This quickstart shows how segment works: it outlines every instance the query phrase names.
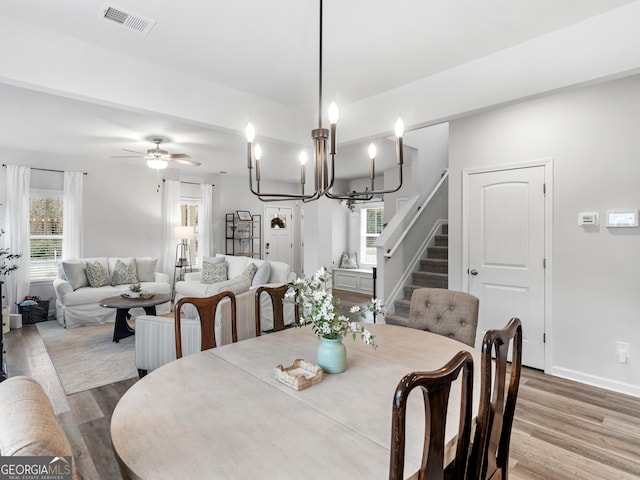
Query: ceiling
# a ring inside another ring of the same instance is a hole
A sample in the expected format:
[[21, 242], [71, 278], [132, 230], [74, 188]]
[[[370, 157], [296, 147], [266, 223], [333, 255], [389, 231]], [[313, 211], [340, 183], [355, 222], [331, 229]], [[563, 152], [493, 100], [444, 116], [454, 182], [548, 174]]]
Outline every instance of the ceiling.
[[[0, 68], [0, 148], [84, 157], [106, 162], [124, 148], [143, 151], [153, 146], [149, 138], [161, 135], [169, 140], [163, 147], [173, 153], [186, 153], [203, 164], [196, 172], [245, 174], [245, 144], [241, 132], [247, 118], [264, 127], [262, 143], [265, 160], [295, 158], [300, 147], [310, 147], [309, 131], [317, 125], [318, 80], [318, 2], [314, 0], [249, 0], [221, 1], [119, 0], [112, 6], [157, 22], [146, 36], [100, 17], [99, 13], [106, 3], [92, 0], [4, 0], [0, 14], [0, 28], [27, 39], [13, 43], [0, 42], [0, 52], [10, 56], [17, 49], [21, 58]], [[340, 141], [341, 123], [365, 121], [349, 115], [349, 107], [373, 104], [381, 96], [522, 45], [634, 2], [629, 0], [459, 0], [325, 0], [324, 5], [324, 104], [334, 99], [345, 113], [338, 127]], [[348, 136], [347, 141], [388, 133], [395, 118], [389, 118], [389, 129]], [[276, 129], [281, 117], [294, 112], [286, 134]], [[343, 178], [360, 175], [356, 168], [346, 166], [339, 172]], [[397, 105], [399, 113], [410, 110], [410, 105]], [[193, 176], [195, 167], [179, 167]], [[140, 160], [117, 160], [127, 164]]]

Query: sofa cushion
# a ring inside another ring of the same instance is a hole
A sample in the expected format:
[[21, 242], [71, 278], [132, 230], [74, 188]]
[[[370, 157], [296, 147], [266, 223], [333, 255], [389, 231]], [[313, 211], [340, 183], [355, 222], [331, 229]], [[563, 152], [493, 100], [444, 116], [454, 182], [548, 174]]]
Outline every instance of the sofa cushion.
[[136, 264], [136, 268], [137, 278], [139, 282], [151, 282], [155, 281], [155, 271], [158, 259], [144, 258], [136, 258], [135, 262]]
[[253, 278], [252, 282], [252, 286], [258, 286], [263, 285], [269, 282], [269, 280], [271, 273], [271, 268], [269, 262], [263, 262], [258, 268]]
[[228, 255], [224, 257], [226, 262], [229, 264], [228, 269], [228, 278], [232, 279], [242, 274], [248, 262], [248, 257], [244, 256], [234, 256]]
[[64, 296], [63, 302], [65, 306], [69, 306], [91, 304], [97, 305], [99, 301], [105, 298], [119, 295], [124, 291], [119, 291], [118, 288], [108, 284], [98, 287], [84, 287], [69, 293]]
[[85, 263], [80, 260], [68, 260], [62, 262], [62, 266], [65, 277], [72, 287], [75, 290], [81, 287], [90, 286], [85, 271]]
[[227, 280], [228, 276], [228, 263], [224, 262], [213, 264], [207, 262], [203, 262], [202, 279], [202, 283], [211, 284], [221, 282]]
[[90, 286], [95, 288], [102, 287], [106, 285], [110, 285], [108, 272], [104, 265], [97, 261], [93, 262], [87, 261], [86, 266], [86, 275]]
[[127, 259], [130, 261], [126, 262], [121, 259], [116, 259], [115, 265], [111, 273], [111, 285], [118, 285], [138, 283], [136, 268], [136, 264], [134, 259]]
[[268, 283], [286, 283], [291, 269], [290, 265], [283, 262], [277, 261], [269, 261], [271, 272]]
[[251, 286], [251, 281], [248, 276], [243, 275], [239, 275], [238, 277], [225, 281], [213, 284], [207, 290], [207, 295], [214, 295], [221, 292], [226, 291], [230, 291], [237, 295], [241, 293], [245, 292], [249, 290]]

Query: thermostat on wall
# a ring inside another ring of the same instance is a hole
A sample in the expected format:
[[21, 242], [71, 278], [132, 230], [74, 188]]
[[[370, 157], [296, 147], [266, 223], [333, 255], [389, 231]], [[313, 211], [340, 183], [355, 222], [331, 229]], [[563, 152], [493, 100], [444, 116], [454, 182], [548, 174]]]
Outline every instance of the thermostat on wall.
[[578, 214], [578, 226], [595, 226], [599, 225], [599, 214], [596, 212], [586, 212]]
[[638, 210], [619, 210], [615, 211], [606, 211], [606, 227], [638, 227]]

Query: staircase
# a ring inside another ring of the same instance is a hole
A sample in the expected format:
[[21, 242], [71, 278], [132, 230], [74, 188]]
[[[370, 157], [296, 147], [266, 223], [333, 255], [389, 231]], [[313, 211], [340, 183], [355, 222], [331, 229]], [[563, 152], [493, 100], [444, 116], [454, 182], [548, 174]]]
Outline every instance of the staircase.
[[395, 313], [386, 317], [386, 323], [396, 325], [406, 326], [409, 318], [411, 296], [414, 289], [426, 287], [448, 289], [448, 225], [443, 225], [440, 233], [435, 235], [435, 245], [427, 248], [427, 257], [420, 260], [420, 270], [413, 272], [411, 282], [403, 287], [404, 298], [395, 301]]

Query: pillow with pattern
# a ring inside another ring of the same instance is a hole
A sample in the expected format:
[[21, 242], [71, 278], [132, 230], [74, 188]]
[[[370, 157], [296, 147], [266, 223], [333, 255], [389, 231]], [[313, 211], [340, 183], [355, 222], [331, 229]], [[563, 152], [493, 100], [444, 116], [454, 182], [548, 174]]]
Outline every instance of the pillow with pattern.
[[242, 276], [246, 276], [247, 277], [252, 281], [258, 269], [257, 265], [255, 263], [251, 262], [245, 268], [242, 274]]
[[111, 283], [112, 285], [133, 284], [138, 282], [135, 263], [127, 265], [118, 259], [112, 276]]
[[350, 269], [355, 269], [359, 268], [357, 261], [357, 252], [352, 253], [348, 253], [344, 252], [342, 255], [339, 268]]
[[228, 262], [223, 262], [212, 264], [207, 262], [203, 262], [203, 266], [201, 283], [209, 284], [222, 282], [227, 280], [227, 276]]
[[109, 285], [109, 276], [107, 270], [103, 265], [96, 261], [95, 263], [86, 262], [86, 274], [88, 282], [91, 287], [96, 288], [104, 286]]

